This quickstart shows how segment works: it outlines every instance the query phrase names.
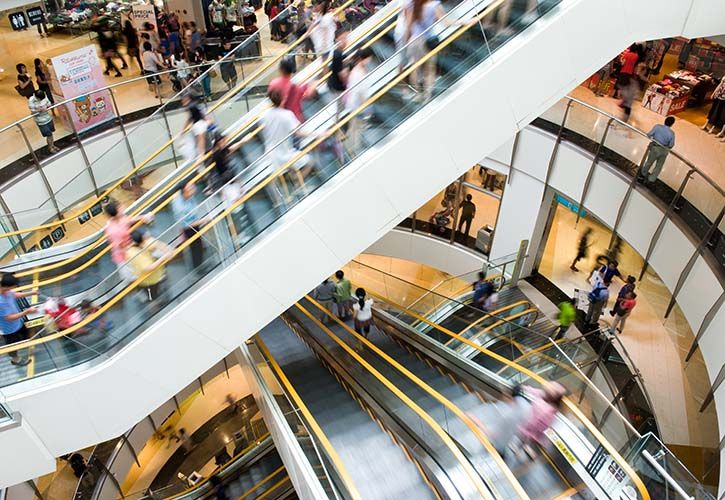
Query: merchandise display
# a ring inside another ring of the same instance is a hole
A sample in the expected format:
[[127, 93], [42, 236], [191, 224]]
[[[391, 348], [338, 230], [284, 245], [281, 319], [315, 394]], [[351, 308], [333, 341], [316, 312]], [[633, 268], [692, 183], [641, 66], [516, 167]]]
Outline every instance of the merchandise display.
[[698, 107], [706, 103], [712, 91], [717, 85], [717, 81], [710, 74], [681, 69], [670, 73], [665, 77], [669, 80], [687, 86], [691, 89], [689, 106]]
[[676, 114], [686, 108], [692, 90], [689, 86], [678, 83], [668, 78], [659, 82], [652, 84], [646, 91], [642, 100], [643, 107], [665, 116]]
[[725, 75], [725, 47], [706, 39], [699, 39], [687, 40], [680, 38], [674, 39], [670, 50], [672, 54], [677, 55], [679, 67], [695, 72], [711, 73], [717, 80]]

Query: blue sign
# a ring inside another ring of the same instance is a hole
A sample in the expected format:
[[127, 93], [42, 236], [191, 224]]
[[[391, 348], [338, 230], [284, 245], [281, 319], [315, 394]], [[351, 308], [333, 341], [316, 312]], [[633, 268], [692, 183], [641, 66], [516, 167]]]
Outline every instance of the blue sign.
[[555, 201], [561, 205], [567, 208], [576, 214], [579, 213], [582, 218], [588, 216], [586, 210], [581, 210], [580, 214], [580, 207], [571, 201], [558, 194], [555, 194]]

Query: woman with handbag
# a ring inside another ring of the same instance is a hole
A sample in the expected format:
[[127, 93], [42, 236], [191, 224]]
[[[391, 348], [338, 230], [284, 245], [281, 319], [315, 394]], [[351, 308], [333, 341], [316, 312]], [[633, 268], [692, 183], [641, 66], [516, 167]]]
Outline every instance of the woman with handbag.
[[[407, 29], [405, 39], [408, 45], [408, 60], [415, 62], [424, 58], [428, 52], [438, 45], [438, 37], [431, 31], [431, 27], [444, 17], [445, 13], [441, 3], [437, 0], [414, 0], [407, 8], [405, 25]], [[426, 103], [431, 97], [436, 74], [436, 56], [429, 58], [424, 64], [415, 68], [411, 75], [411, 84], [421, 90], [421, 100]]]
[[18, 94], [28, 99], [33, 96], [36, 90], [32, 81], [28, 73], [27, 68], [25, 64], [20, 63], [16, 65], [16, 69], [18, 73], [17, 78], [17, 84], [15, 88]]

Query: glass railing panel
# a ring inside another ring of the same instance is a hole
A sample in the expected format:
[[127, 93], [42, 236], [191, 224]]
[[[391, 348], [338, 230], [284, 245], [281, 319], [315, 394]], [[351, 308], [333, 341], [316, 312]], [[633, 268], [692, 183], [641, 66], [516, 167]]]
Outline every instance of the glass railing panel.
[[580, 139], [576, 142], [592, 153], [596, 152], [597, 147], [603, 138], [611, 119], [597, 110], [572, 101], [566, 121], [566, 129], [579, 135]]
[[[682, 195], [684, 199], [677, 202], [678, 213], [683, 219], [687, 220], [689, 225], [698, 237], [703, 238], [712, 225], [725, 207], [725, 199], [720, 190], [715, 187], [698, 172], [695, 172], [686, 185]], [[712, 241], [714, 244], [714, 237]]]
[[649, 138], [644, 134], [638, 131], [627, 127], [616, 121], [613, 122], [603, 143], [604, 148], [600, 152], [600, 162], [611, 165], [620, 170], [625, 172], [630, 176], [636, 175], [638, 168], [645, 157], [651, 142]]

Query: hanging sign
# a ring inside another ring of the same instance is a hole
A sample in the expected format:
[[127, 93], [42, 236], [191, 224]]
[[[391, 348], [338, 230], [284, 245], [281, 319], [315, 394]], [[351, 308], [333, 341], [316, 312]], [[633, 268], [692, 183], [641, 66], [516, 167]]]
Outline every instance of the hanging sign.
[[85, 130], [107, 121], [115, 117], [110, 92], [106, 90], [99, 92], [91, 93], [93, 90], [104, 87], [106, 83], [103, 76], [103, 70], [97, 55], [96, 46], [89, 45], [53, 58], [52, 65], [58, 81], [60, 93], [64, 99], [76, 98], [72, 102], [66, 105], [66, 112], [78, 132]]
[[158, 32], [158, 26], [154, 6], [150, 4], [142, 4], [138, 5], [132, 5], [132, 8], [130, 17], [136, 29], [140, 30], [144, 29], [145, 22], [151, 23], [156, 31]]

